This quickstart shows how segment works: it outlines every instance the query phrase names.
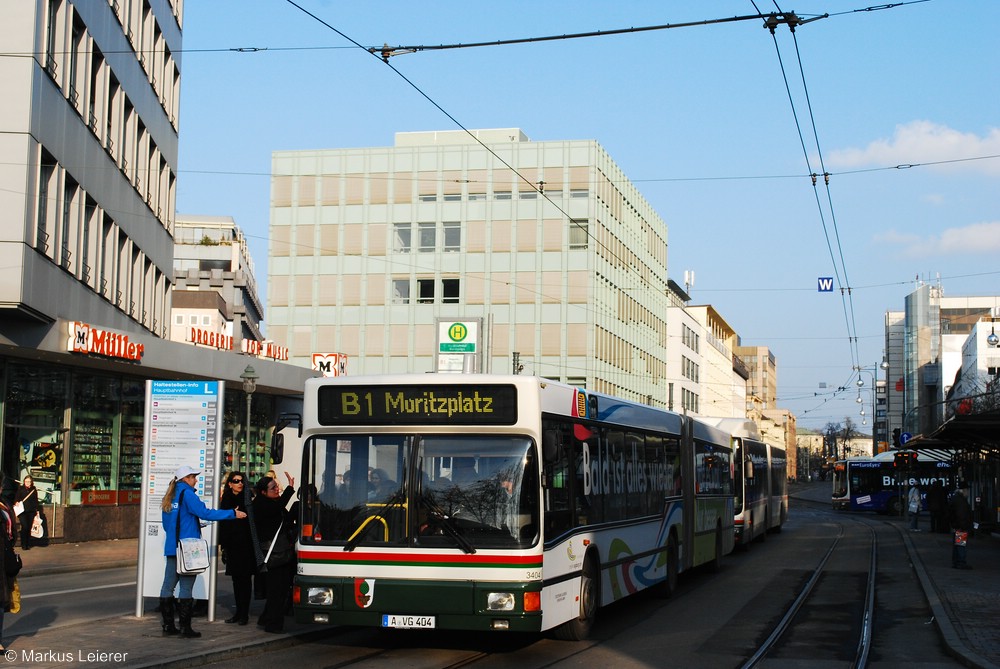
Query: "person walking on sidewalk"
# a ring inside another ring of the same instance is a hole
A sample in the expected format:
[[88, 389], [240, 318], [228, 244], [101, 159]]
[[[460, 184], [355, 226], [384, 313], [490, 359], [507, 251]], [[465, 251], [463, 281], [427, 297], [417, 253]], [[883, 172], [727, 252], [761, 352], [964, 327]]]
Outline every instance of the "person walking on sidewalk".
[[[258, 561], [256, 556], [252, 534], [252, 522], [240, 522], [235, 520], [221, 522], [219, 528], [219, 539], [226, 568], [225, 573], [232, 578], [236, 609], [235, 614], [224, 622], [246, 625], [248, 621], [253, 587], [252, 582]], [[228, 476], [219, 506], [220, 509], [236, 509], [248, 513], [251, 502], [250, 487], [245, 474], [234, 470]]]
[[952, 548], [952, 567], [958, 569], [972, 569], [967, 563], [967, 543], [970, 533], [973, 528], [972, 511], [967, 499], [968, 487], [962, 486], [950, 498], [948, 507], [949, 513], [949, 524], [953, 533]]
[[[183, 465], [177, 471], [169, 486], [161, 504], [162, 522], [165, 537], [164, 554], [166, 558], [165, 572], [160, 594], [163, 636], [178, 635], [187, 638], [201, 637], [200, 633], [193, 630], [191, 624], [194, 603], [193, 588], [197, 574], [182, 575], [177, 573], [177, 561], [178, 539], [201, 538], [200, 519], [210, 521], [233, 519], [245, 519], [248, 514], [238, 509], [208, 509], [199, 497], [195, 488], [200, 471]], [[175, 627], [173, 617], [175, 606], [179, 616], [180, 630]], [[179, 582], [180, 586], [178, 596], [174, 599], [174, 591]]]
[[39, 508], [38, 491], [34, 485], [32, 476], [25, 475], [15, 495], [15, 504], [19, 503], [23, 506], [18, 517], [20, 525], [21, 548], [26, 551], [32, 547], [32, 540], [31, 531], [34, 520]]
[[910, 531], [919, 531], [919, 517], [922, 504], [921, 495], [918, 485], [912, 485], [909, 490], [907, 498], [908, 510], [910, 518]]
[[12, 576], [8, 573], [16, 568], [7, 562], [15, 559], [14, 545], [15, 539], [15, 516], [12, 509], [8, 507], [4, 501], [0, 500], [0, 652], [5, 650], [2, 642], [4, 617], [5, 611], [12, 611], [15, 604], [15, 591], [16, 573]]

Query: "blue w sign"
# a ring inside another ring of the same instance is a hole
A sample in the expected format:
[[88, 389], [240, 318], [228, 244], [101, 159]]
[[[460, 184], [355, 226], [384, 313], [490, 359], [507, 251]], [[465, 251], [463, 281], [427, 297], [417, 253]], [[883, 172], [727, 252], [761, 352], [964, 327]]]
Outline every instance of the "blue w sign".
[[818, 277], [818, 292], [833, 292], [834, 289], [833, 284], [833, 277]]

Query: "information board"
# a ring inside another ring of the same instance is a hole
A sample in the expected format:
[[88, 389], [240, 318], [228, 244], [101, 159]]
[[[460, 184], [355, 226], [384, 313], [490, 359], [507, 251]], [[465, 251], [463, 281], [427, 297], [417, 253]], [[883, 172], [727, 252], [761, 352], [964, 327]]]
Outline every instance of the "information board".
[[[136, 615], [142, 616], [142, 597], [158, 598], [166, 566], [161, 504], [176, 471], [184, 465], [201, 470], [196, 486], [197, 493], [208, 508], [216, 508], [221, 480], [222, 422], [224, 402], [224, 381], [157, 381], [149, 380], [146, 387], [143, 464], [142, 510], [139, 547], [139, 567]], [[209, 621], [213, 620], [216, 576], [215, 553], [216, 523], [207, 523], [201, 531], [213, 550], [210, 568], [196, 577], [193, 598], [209, 600]]]

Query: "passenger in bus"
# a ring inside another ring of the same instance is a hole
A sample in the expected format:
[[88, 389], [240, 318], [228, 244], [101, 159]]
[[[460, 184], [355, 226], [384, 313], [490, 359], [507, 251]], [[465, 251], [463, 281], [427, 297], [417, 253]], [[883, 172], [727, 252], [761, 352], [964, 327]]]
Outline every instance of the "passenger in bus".
[[369, 480], [371, 489], [368, 494], [369, 501], [386, 501], [397, 491], [398, 487], [397, 482], [391, 479], [387, 471], [381, 468], [377, 468], [372, 470]]

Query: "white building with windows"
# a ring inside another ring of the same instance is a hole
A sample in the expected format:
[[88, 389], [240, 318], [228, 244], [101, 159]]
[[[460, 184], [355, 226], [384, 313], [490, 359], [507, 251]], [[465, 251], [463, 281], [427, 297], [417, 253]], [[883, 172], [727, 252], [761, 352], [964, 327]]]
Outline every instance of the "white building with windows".
[[[267, 316], [269, 336], [289, 349], [290, 360], [308, 366], [315, 355], [346, 354], [348, 374], [418, 373], [447, 369], [506, 373], [521, 364], [523, 372], [583, 385], [591, 389], [666, 407], [668, 402], [667, 343], [667, 225], [595, 140], [531, 142], [518, 128], [470, 131], [398, 133], [392, 147], [277, 152], [273, 154]], [[476, 340], [459, 367], [449, 366], [445, 334], [452, 323], [475, 325]]]

